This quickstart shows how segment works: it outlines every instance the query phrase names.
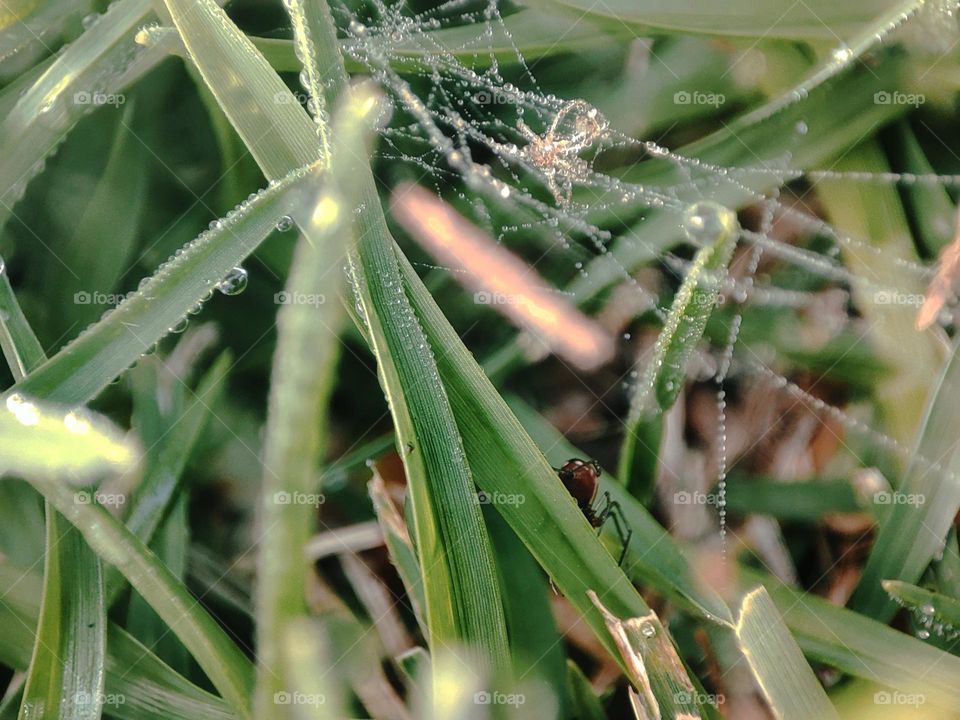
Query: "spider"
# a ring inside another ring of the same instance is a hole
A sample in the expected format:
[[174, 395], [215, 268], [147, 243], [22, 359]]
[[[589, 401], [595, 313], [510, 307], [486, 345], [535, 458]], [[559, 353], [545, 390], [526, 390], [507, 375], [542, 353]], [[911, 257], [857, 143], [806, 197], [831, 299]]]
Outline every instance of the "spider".
[[557, 470], [560, 479], [576, 502], [590, 524], [598, 530], [598, 535], [607, 520], [612, 518], [622, 549], [617, 565], [622, 565], [632, 536], [632, 529], [627, 522], [619, 503], [611, 498], [608, 491], [603, 492], [603, 505], [598, 509], [593, 506], [598, 488], [601, 468], [595, 460], [586, 461], [573, 457]]
[[608, 125], [606, 120], [598, 111], [583, 100], [575, 100], [566, 104], [556, 115], [544, 135], [537, 135], [520, 119], [516, 127], [528, 142], [519, 152], [519, 156], [542, 173], [548, 188], [560, 206], [565, 207], [569, 205], [572, 197], [572, 184], [575, 179], [585, 177], [591, 170], [590, 164], [578, 155], [606, 132]]

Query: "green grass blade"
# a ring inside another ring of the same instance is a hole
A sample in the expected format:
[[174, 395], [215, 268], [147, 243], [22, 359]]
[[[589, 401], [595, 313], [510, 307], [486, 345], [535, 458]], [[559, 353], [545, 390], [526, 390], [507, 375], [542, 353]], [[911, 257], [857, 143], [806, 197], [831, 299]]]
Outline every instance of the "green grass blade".
[[[148, 458], [143, 476], [135, 491], [125, 521], [127, 528], [145, 544], [149, 545], [161, 521], [176, 496], [182, 474], [190, 457], [191, 452], [209, 421], [215, 405], [222, 394], [233, 356], [226, 351], [214, 363], [198, 384], [196, 392], [184, 393], [183, 407], [179, 407], [168, 417], [158, 419], [159, 427], [141, 440], [148, 449]], [[109, 608], [127, 583], [115, 568], [108, 567], [105, 572], [105, 590]], [[156, 395], [156, 373], [146, 392]], [[146, 414], [140, 403], [135, 402], [135, 416]]]
[[274, 228], [277, 220], [300, 207], [304, 199], [302, 189], [311, 185], [314, 179], [308, 167], [296, 171], [244, 203], [190, 243], [177, 255], [161, 266], [136, 292], [12, 389], [27, 396], [39, 396], [67, 403], [86, 403], [172, 330], [191, 310], [207, 299], [221, 279], [246, 258]]
[[9, 281], [2, 258], [0, 258], [0, 346], [13, 376], [17, 380], [21, 379], [45, 360], [45, 354], [22, 311]]
[[34, 648], [20, 710], [20, 720], [58, 719], [69, 720], [96, 720], [100, 715], [105, 697], [103, 693], [105, 670], [106, 616], [103, 591], [101, 564], [78, 532], [64, 521], [48, 503], [47, 510], [47, 545], [43, 598]]
[[707, 322], [714, 308], [739, 236], [739, 225], [734, 212], [715, 203], [703, 202], [690, 207], [684, 220], [684, 226], [689, 236], [701, 245], [688, 272], [675, 296], [664, 326], [657, 340], [643, 376], [631, 397], [618, 471], [619, 477], [635, 493], [647, 497], [655, 479], [662, 414], [673, 405], [684, 385], [689, 361], [703, 336]]
[[910, 583], [916, 582], [932, 559], [943, 547], [954, 518], [960, 506], [960, 454], [956, 447], [957, 405], [955, 399], [960, 391], [960, 353], [955, 345], [950, 356], [931, 391], [929, 403], [912, 460], [892, 497], [901, 499], [916, 498], [923, 502], [894, 502], [885, 522], [881, 526], [856, 590], [850, 602], [851, 607], [871, 617], [887, 621], [894, 613], [897, 607], [889, 598], [881, 585], [882, 580], [899, 580]]
[[929, 636], [931, 627], [938, 634], [945, 632], [960, 632], [960, 600], [914, 585], [899, 581], [889, 580], [882, 583], [884, 589], [898, 604], [911, 609], [922, 628]]
[[350, 210], [359, 204], [358, 179], [363, 178], [368, 154], [359, 152], [367, 146], [379, 104], [368, 90], [352, 94], [339, 112], [332, 131], [334, 149], [323, 187], [309, 213], [298, 213], [297, 220], [305, 233], [298, 243], [286, 291], [291, 298], [323, 295], [327, 300], [319, 306], [294, 302], [279, 306], [277, 347], [272, 372], [264, 454], [264, 473], [260, 501], [264, 533], [260, 541], [257, 594], [258, 674], [257, 717], [285, 717], [287, 709], [274, 703], [275, 694], [290, 691], [290, 677], [295, 668], [285, 666], [283, 645], [290, 625], [306, 614], [305, 592], [309, 565], [304, 550], [315, 522], [316, 503], [297, 501], [317, 492], [315, 471], [322, 459], [326, 434], [326, 408], [332, 391], [339, 352], [339, 328], [345, 315], [341, 298], [344, 285], [343, 263], [351, 240]]
[[314, 163], [321, 157], [316, 128], [284, 83], [246, 36], [233, 23], [213, 0], [164, 0], [192, 60], [209, 88], [268, 179], [278, 179], [298, 167]]
[[907, 693], [920, 693], [926, 696], [928, 702], [952, 709], [960, 706], [960, 688], [955, 681], [960, 675], [960, 659], [910, 636], [890, 628], [864, 615], [838, 607], [821, 598], [790, 588], [774, 578], [742, 567], [740, 575], [743, 585], [749, 587], [761, 583], [765, 586], [778, 610], [803, 651], [809, 657], [857, 677], [864, 678]]
[[[566, 17], [531, 9], [522, 9], [491, 26], [489, 34], [477, 24], [469, 24], [426, 31], [391, 44], [390, 66], [399, 71], [422, 70], [441, 49], [473, 69], [480, 69], [494, 62], [503, 65], [517, 64], [522, 56], [525, 62], [558, 54], [593, 48], [625, 35], [621, 28], [603, 28], [585, 17], [574, 24]], [[302, 65], [294, 50], [294, 41], [254, 37], [250, 39], [277, 72], [300, 72]], [[363, 73], [367, 68], [348, 57], [344, 57], [346, 69]], [[340, 41], [344, 52], [349, 52], [355, 41], [350, 38]], [[313, 3], [304, 3], [304, 8], [308, 10]]]
[[811, 718], [826, 720], [838, 717], [834, 708], [784, 623], [765, 589], [759, 586], [743, 598], [736, 628], [736, 634], [742, 651], [776, 718], [784, 720], [804, 720]]

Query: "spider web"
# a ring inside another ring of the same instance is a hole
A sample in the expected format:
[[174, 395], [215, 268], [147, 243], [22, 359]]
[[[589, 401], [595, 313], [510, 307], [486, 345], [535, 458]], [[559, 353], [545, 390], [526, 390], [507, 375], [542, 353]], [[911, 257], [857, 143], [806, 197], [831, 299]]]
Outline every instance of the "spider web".
[[[568, 264], [568, 294], [588, 285], [600, 259], [616, 274], [615, 285], [639, 296], [639, 307], [650, 308], [661, 320], [666, 317], [673, 295], [638, 279], [638, 268], [625, 266], [611, 250], [616, 243], [642, 242], [639, 236], [610, 227], [641, 227], [644, 213], [660, 211], [680, 216], [697, 200], [711, 197], [720, 184], [740, 189], [759, 212], [759, 221], [741, 231], [737, 274], [726, 281], [722, 295], [734, 307], [725, 341], [712, 349], [705, 380], [714, 383], [716, 422], [709, 466], [716, 485], [719, 534], [726, 538], [726, 472], [736, 456], [728, 442], [728, 386], [732, 378], [765, 381], [818, 416], [835, 422], [873, 448], [906, 461], [912, 449], [873, 426], [872, 418], [853, 414], [826, 402], [780, 373], [774, 359], [760, 358], [739, 342], [746, 308], [766, 305], [806, 308], [814, 305], [821, 293], [778, 287], [757, 271], [768, 257], [837, 288], [847, 300], [906, 295], [929, 284], [933, 267], [903, 258], [887, 257], [897, 272], [895, 283], [853, 271], [840, 259], [843, 251], [870, 256], [886, 255], [866, 238], [848, 236], [814, 214], [783, 200], [783, 188], [826, 181], [906, 187], [920, 183], [952, 188], [960, 184], [960, 176], [813, 170], [792, 166], [787, 137], [782, 158], [739, 168], [712, 164], [620, 132], [594, 107], [580, 98], [562, 98], [545, 91], [511, 36], [509, 24], [495, 3], [455, 0], [419, 12], [407, 2], [387, 3], [375, 0], [363, 12], [334, 3], [334, 15], [350, 37], [347, 52], [394, 97], [394, 122], [383, 133], [381, 156], [399, 164], [507, 247], [521, 246], [532, 237], [552, 263]], [[955, 2], [929, 3], [917, 17], [898, 17], [886, 30], [897, 30], [896, 41], [913, 37], [945, 49], [956, 39]], [[596, 169], [604, 156], [667, 163], [671, 169], [669, 182], [639, 183]], [[851, 48], [840, 44], [806, 85], [801, 85], [785, 103], [805, 98], [809, 84], [842, 72], [857, 59]], [[777, 221], [794, 223], [805, 236], [825, 238], [827, 246], [816, 250], [782, 240], [773, 229]], [[676, 249], [650, 248], [649, 253], [679, 279], [690, 265], [680, 245]], [[460, 48], [438, 45], [436, 30], [476, 27], [475, 35]], [[507, 40], [513, 56], [508, 68], [493, 53], [469, 50], [495, 38]], [[949, 305], [937, 319], [948, 330], [955, 319]], [[642, 375], [643, 356], [625, 384]], [[798, 138], [810, 131], [801, 121], [793, 130]], [[852, 313], [844, 322], [854, 328], [859, 321]], [[945, 471], [933, 461], [920, 459], [937, 472]], [[877, 37], [878, 45], [890, 40], [887, 31]], [[756, 191], [758, 184], [774, 189]]]

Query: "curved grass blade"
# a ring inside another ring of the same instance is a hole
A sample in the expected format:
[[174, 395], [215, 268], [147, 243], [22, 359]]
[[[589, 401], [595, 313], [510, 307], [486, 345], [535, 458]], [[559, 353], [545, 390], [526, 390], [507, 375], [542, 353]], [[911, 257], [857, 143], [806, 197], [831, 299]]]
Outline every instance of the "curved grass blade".
[[742, 601], [735, 631], [741, 649], [756, 679], [776, 718], [784, 720], [805, 720], [810, 717], [825, 720], [838, 717], [837, 713], [784, 623], [766, 590], [761, 586], [748, 593]]
[[620, 478], [634, 494], [647, 497], [655, 479], [662, 414], [672, 406], [684, 385], [688, 363], [702, 337], [716, 302], [739, 236], [739, 226], [734, 211], [712, 202], [701, 202], [688, 209], [684, 222], [687, 233], [702, 245], [674, 299], [663, 329], [658, 338], [643, 377], [632, 396], [618, 470]]
[[890, 628], [864, 615], [838, 607], [821, 598], [790, 588], [771, 576], [741, 566], [739, 576], [746, 587], [763, 584], [794, 637], [807, 656], [845, 672], [908, 693], [922, 693], [929, 703], [952, 709], [960, 706], [960, 688], [955, 681], [960, 675], [960, 659], [908, 635]]
[[48, 502], [47, 509], [47, 550], [45, 560], [43, 597], [35, 644], [20, 709], [20, 720], [60, 719], [65, 720], [97, 720], [100, 716], [105, 696], [103, 692], [105, 673], [106, 615], [104, 601], [101, 564], [76, 530], [65, 523]]
[[[564, 53], [590, 49], [625, 35], [622, 28], [604, 28], [584, 17], [574, 23], [566, 16], [525, 8], [503, 18], [502, 23], [489, 24], [489, 29], [473, 24], [423, 31], [398, 42], [392, 41], [389, 61], [392, 68], [399, 71], [420, 71], [439, 53], [452, 56], [469, 67], [479, 69], [491, 64], [508, 65]], [[251, 40], [277, 72], [299, 72], [303, 65], [294, 52], [294, 41], [252, 36]], [[363, 64], [351, 59], [350, 53], [355, 41], [348, 38], [340, 41], [346, 67], [349, 71], [363, 72], [368, 69]]]
[[351, 210], [359, 205], [358, 181], [364, 177], [371, 131], [378, 111], [377, 99], [369, 90], [352, 93], [340, 110], [332, 129], [333, 149], [327, 175], [310, 213], [298, 213], [296, 219], [305, 232], [297, 247], [286, 290], [292, 298], [323, 295], [327, 300], [321, 305], [292, 303], [279, 306], [277, 347], [271, 375], [271, 388], [266, 430], [260, 509], [264, 531], [260, 541], [257, 582], [258, 689], [256, 702], [258, 718], [284, 717], [287, 709], [274, 704], [274, 695], [288, 691], [295, 669], [285, 664], [283, 646], [290, 628], [308, 613], [305, 598], [309, 561], [304, 551], [315, 521], [315, 504], [295, 501], [316, 492], [316, 469], [322, 460], [326, 430], [326, 410], [333, 387], [339, 351], [339, 329], [345, 315], [341, 297], [345, 285], [342, 264], [352, 239], [350, 224]]
[[315, 182], [311, 168], [302, 168], [294, 171], [233, 211], [186, 246], [167, 262], [131, 296], [9, 391], [73, 404], [87, 402], [167, 334], [194, 308], [206, 300], [220, 281], [249, 255], [273, 229], [278, 219], [300, 207], [304, 200], [303, 189]]
[[881, 584], [882, 580], [899, 580], [909, 583], [916, 582], [930, 562], [944, 546], [947, 536], [960, 505], [960, 453], [955, 442], [958, 413], [955, 399], [960, 391], [960, 346], [954, 345], [949, 359], [945, 364], [931, 392], [915, 451], [902, 481], [896, 489], [896, 498], [917, 498], [918, 502], [895, 502], [881, 527], [850, 603], [850, 607], [879, 620], [890, 620], [897, 607], [888, 597]]
[[224, 698], [241, 718], [250, 718], [249, 696], [253, 683], [252, 665], [218, 624], [197, 602], [162, 562], [135, 536], [103, 508], [98, 505], [74, 502], [74, 492], [58, 481], [32, 481], [34, 485], [57, 510], [82, 533], [88, 544], [104, 561], [115, 565], [179, 638]]
[[938, 636], [945, 632], [955, 634], [960, 633], [960, 600], [911, 584], [893, 580], [882, 581], [883, 588], [898, 604], [908, 608], [913, 612], [923, 630], [930, 634], [931, 627]]

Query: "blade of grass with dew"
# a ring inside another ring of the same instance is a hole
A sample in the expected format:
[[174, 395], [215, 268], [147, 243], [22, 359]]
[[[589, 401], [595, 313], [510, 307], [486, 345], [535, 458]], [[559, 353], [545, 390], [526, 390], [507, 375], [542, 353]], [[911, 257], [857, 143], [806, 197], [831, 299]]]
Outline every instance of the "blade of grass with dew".
[[341, 107], [331, 131], [333, 148], [322, 187], [307, 212], [294, 215], [304, 232], [298, 244], [286, 289], [292, 297], [323, 294], [330, 300], [320, 306], [292, 303], [279, 306], [277, 348], [273, 364], [265, 441], [260, 509], [264, 532], [260, 541], [257, 579], [257, 642], [259, 663], [257, 717], [286, 717], [286, 709], [273, 703], [274, 694], [289, 691], [289, 676], [294, 670], [283, 663], [283, 645], [288, 626], [307, 612], [305, 596], [309, 563], [304, 551], [315, 521], [313, 504], [280, 501], [278, 497], [294, 498], [316, 492], [316, 468], [321, 462], [326, 432], [326, 409], [333, 387], [339, 351], [338, 331], [345, 315], [340, 299], [345, 285], [342, 264], [351, 243], [350, 209], [359, 206], [358, 180], [363, 176], [371, 132], [379, 109], [377, 98], [367, 90], [353, 93]]
[[811, 718], [826, 720], [838, 717], [836, 711], [780, 616], [766, 590], [761, 586], [749, 592], [742, 601], [735, 631], [741, 649], [775, 717], [784, 720], [804, 720]]
[[[31, 658], [18, 713], [21, 718], [62, 718], [80, 720], [100, 717], [105, 659], [106, 614], [100, 561], [76, 530], [63, 521], [48, 501], [45, 505], [46, 531], [43, 596]], [[73, 480], [114, 470], [118, 471], [130, 466], [136, 454], [105, 421], [94, 426], [87, 416], [49, 406], [39, 407], [14, 394], [6, 399], [6, 412], [0, 418], [0, 434], [7, 448], [14, 448], [13, 457], [0, 458], [0, 475], [11, 470], [28, 480], [32, 474], [69, 477]], [[22, 313], [4, 273], [2, 281], [3, 306], [9, 310], [0, 317], [3, 336], [9, 340], [4, 346], [14, 378], [21, 379], [44, 359], [43, 351]]]
[[[458, 422], [470, 468], [478, 486], [489, 496], [513, 494], [525, 497], [522, 504], [501, 504], [496, 506], [517, 535], [615, 659], [625, 667], [625, 658], [619, 653], [599, 611], [590, 600], [588, 592], [596, 592], [617, 617], [641, 617], [652, 612], [598, 540], [592, 528], [553, 470], [459, 339], [406, 259], [399, 253], [408, 295], [432, 345], [446, 349], [436, 360]], [[675, 708], [679, 701], [668, 693], [655, 698], [663, 708]], [[655, 677], [656, 688], [670, 688], [675, 680]], [[661, 667], [665, 673], [676, 671], [668, 662]], [[712, 717], [712, 709], [700, 705], [699, 709]], [[655, 630], [669, 637], [657, 620]]]
[[758, 7], [747, 0], [729, 0], [721, 5], [706, 8], [695, 0], [655, 0], [638, 5], [627, 0], [611, 0], [600, 6], [592, 5], [584, 0], [542, 0], [532, 4], [538, 8], [556, 8], [555, 13], [564, 10], [629, 28], [637, 35], [693, 33], [758, 39], [825, 40], [838, 43], [847, 40], [876, 18], [879, 13], [902, 4], [891, 2], [879, 5], [875, 0], [856, 0], [840, 5], [824, 0], [815, 0], [798, 4], [785, 0], [775, 0]]
[[[199, 688], [175, 672], [161, 661], [155, 655], [116, 624], [110, 623], [107, 632], [107, 650], [104, 693], [122, 699], [122, 716], [131, 720], [195, 720], [199, 717], [223, 720], [236, 717], [221, 699]], [[29, 570], [25, 571], [0, 561], [0, 586], [7, 589], [0, 601], [0, 625], [5, 629], [0, 635], [0, 662], [12, 668], [27, 669], [39, 611], [42, 578]]]
[[920, 621], [923, 628], [929, 632], [930, 628], [939, 625], [941, 634], [944, 630], [949, 631], [960, 632], [960, 600], [914, 585], [899, 581], [889, 580], [882, 583], [884, 590], [900, 605], [913, 611]]
[[684, 226], [690, 237], [701, 246], [676, 295], [643, 376], [632, 394], [618, 468], [619, 477], [633, 495], [643, 499], [651, 496], [656, 477], [663, 413], [672, 407], [683, 387], [690, 359], [701, 340], [716, 303], [739, 237], [739, 225], [733, 211], [710, 201], [691, 206], [684, 219]]
[[207, 299], [222, 278], [243, 261], [273, 230], [277, 220], [301, 205], [305, 197], [303, 191], [314, 183], [313, 168], [299, 168], [244, 203], [195, 239], [145, 281], [134, 295], [128, 298], [10, 390], [32, 397], [43, 397], [67, 403], [86, 403], [172, 330], [191, 310]]
[[[223, 391], [229, 369], [232, 364], [232, 354], [227, 351], [220, 355], [200, 381], [195, 392], [184, 393], [183, 407], [179, 407], [167, 418], [159, 418], [156, 430], [143, 440], [144, 446], [150, 448], [145, 471], [135, 491], [125, 521], [125, 526], [145, 544], [149, 546], [156, 530], [170, 506], [179, 487], [180, 479], [196, 443], [210, 419], [212, 410]], [[111, 606], [126, 585], [124, 578], [115, 568], [107, 567], [104, 581], [108, 607]], [[135, 391], [134, 415], [141, 417], [147, 412], [143, 407], [144, 401], [138, 402]], [[155, 373], [148, 389], [141, 389], [140, 394], [145, 392], [157, 393]], [[135, 378], [135, 386], [146, 382]]]
[[[676, 542], [645, 508], [630, 495], [619, 480], [604, 471], [599, 480], [598, 493], [610, 493], [611, 498], [620, 504], [634, 534], [624, 562], [628, 575], [636, 582], [649, 585], [672, 599], [686, 609], [698, 615], [723, 624], [733, 624], [733, 619], [728, 608], [718, 594], [698, 582], [693, 569]], [[583, 457], [584, 453], [565, 439], [562, 434], [526, 403], [514, 396], [507, 396], [506, 401], [525, 431], [542, 451], [551, 465], [557, 466], [570, 457]], [[613, 544], [616, 535], [608, 528], [604, 534], [604, 539]]]
[[[932, 333], [919, 333], [914, 325], [926, 287], [921, 277], [904, 272], [904, 264], [919, 262], [908, 222], [896, 186], [842, 182], [826, 179], [817, 184], [817, 196], [828, 218], [839, 234], [870, 239], [864, 245], [844, 244], [841, 249], [845, 266], [881, 289], [854, 285], [851, 290], [853, 300], [869, 327], [875, 329], [867, 338], [881, 361], [892, 370], [875, 384], [875, 402], [881, 413], [884, 431], [905, 447], [913, 441], [923, 415], [932, 376], [943, 363], [945, 345]], [[851, 149], [830, 166], [833, 171], [888, 173], [890, 168], [884, 151], [877, 140], [868, 140]]]
[[291, 92], [249, 40], [233, 23], [222, 9], [212, 0], [165, 0], [166, 6], [192, 61], [210, 90], [268, 179], [275, 180], [287, 175], [294, 168], [312, 164], [323, 157], [315, 126]]
[[743, 587], [764, 586], [803, 652], [810, 658], [850, 674], [908, 693], [923, 693], [930, 703], [952, 709], [960, 706], [960, 688], [955, 681], [960, 675], [960, 659], [908, 635], [888, 627], [865, 615], [838, 607], [823, 599], [786, 586], [774, 577], [740, 566], [738, 573]]
[[[435, 651], [455, 643], [466, 642], [482, 655], [496, 677], [510, 674], [511, 666], [501, 594], [490, 542], [484, 526], [456, 422], [436, 366], [433, 350], [404, 293], [393, 241], [386, 224], [372, 172], [367, 166], [363, 173], [362, 211], [357, 219], [358, 246], [350, 261], [355, 293], [394, 421], [408, 482], [416, 547], [421, 564], [430, 648]], [[327, 5], [319, 0], [288, 4], [301, 53], [327, 81], [314, 90], [325, 93], [328, 104], [347, 87], [347, 76], [338, 51], [335, 27]]]
[[931, 560], [941, 551], [960, 504], [960, 454], [956, 447], [957, 405], [955, 400], [960, 389], [960, 353], [956, 344], [930, 392], [930, 399], [911, 460], [896, 491], [903, 498], [919, 498], [918, 502], [899, 502], [893, 505], [886, 520], [881, 526], [850, 603], [851, 608], [877, 619], [890, 620], [896, 608], [881, 586], [882, 580], [899, 580], [910, 583], [916, 582]]

